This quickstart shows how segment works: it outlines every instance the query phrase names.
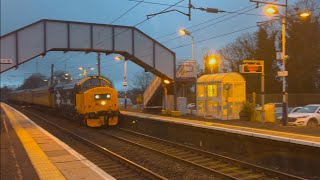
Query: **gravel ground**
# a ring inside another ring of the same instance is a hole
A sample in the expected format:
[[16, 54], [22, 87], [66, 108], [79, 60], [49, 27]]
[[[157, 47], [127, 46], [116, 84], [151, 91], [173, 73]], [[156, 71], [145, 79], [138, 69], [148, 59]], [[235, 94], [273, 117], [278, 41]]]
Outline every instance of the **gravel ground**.
[[[72, 129], [73, 133], [78, 133], [84, 136], [89, 139], [93, 139], [97, 140], [102, 139], [99, 144], [136, 163], [167, 178], [170, 179], [184, 179], [188, 180], [201, 179], [218, 179], [211, 174], [191, 168], [188, 164], [178, 162], [172, 159], [149, 150], [125, 143], [116, 139], [108, 138], [108, 136], [102, 136], [96, 131], [112, 130], [112, 127], [108, 129], [94, 128], [89, 128], [81, 126], [77, 123], [62, 118], [56, 117], [52, 117], [45, 112], [36, 110], [31, 110], [35, 113], [49, 120], [62, 125], [69, 130]], [[51, 133], [59, 138], [59, 134], [55, 134], [54, 128], [48, 127], [48, 124], [42, 122], [36, 118], [30, 117], [30, 118], [39, 125]]]

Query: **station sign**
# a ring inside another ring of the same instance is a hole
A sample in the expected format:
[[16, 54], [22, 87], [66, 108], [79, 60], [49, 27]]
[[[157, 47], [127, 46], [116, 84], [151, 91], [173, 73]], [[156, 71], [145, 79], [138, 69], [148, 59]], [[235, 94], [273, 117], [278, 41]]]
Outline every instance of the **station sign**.
[[12, 64], [12, 59], [1, 59], [1, 64]]
[[284, 77], [288, 76], [288, 71], [278, 71], [278, 76], [280, 77]]
[[278, 60], [282, 60], [283, 58], [283, 53], [281, 52], [276, 52], [276, 59]]
[[243, 64], [239, 66], [240, 72], [241, 73], [263, 73], [264, 71], [264, 61], [260, 60], [243, 60]]

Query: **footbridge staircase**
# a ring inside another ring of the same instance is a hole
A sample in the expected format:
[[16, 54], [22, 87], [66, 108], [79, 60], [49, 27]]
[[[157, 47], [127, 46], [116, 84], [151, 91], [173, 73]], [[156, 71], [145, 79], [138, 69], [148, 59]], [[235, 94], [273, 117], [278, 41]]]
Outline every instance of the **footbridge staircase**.
[[[196, 61], [192, 60], [188, 60], [179, 64], [176, 68], [176, 83], [179, 83], [179, 81], [191, 79], [195, 79], [196, 77], [197, 69], [196, 71], [197, 65]], [[144, 108], [146, 108], [150, 106], [155, 99], [155, 97], [161, 89], [162, 88], [164, 79], [158, 76], [155, 76], [155, 78], [153, 80], [146, 89], [143, 95], [143, 104]]]

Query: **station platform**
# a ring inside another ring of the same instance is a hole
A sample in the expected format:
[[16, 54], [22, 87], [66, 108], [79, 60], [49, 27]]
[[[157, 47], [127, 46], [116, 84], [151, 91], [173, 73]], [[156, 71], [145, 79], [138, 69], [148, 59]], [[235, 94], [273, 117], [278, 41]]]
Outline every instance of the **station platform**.
[[168, 122], [187, 125], [201, 128], [205, 128], [215, 130], [231, 133], [255, 137], [268, 139], [285, 142], [303, 145], [315, 147], [320, 148], [320, 136], [305, 135], [293, 133], [276, 131], [275, 130], [271, 130], [256, 128], [240, 126], [231, 125], [219, 123], [202, 121], [200, 120], [193, 120], [184, 118], [172, 117], [150, 114], [139, 112], [121, 111], [121, 114], [134, 117], [149, 119]]
[[101, 169], [61, 141], [40, 127], [23, 114], [5, 103], [1, 103], [1, 179], [56, 179], [114, 179], [114, 178]]

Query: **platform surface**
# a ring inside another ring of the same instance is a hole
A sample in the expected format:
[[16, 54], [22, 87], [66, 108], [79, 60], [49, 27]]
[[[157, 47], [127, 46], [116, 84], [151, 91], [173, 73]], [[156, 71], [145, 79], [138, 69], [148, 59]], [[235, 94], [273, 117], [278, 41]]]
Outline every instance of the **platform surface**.
[[40, 127], [24, 115], [10, 106], [4, 103], [1, 103], [1, 108], [5, 115], [1, 119], [10, 123], [12, 126], [27, 155], [37, 174], [40, 179], [104, 179], [115, 179], [108, 174], [64, 143]]
[[320, 137], [316, 136], [296, 134], [296, 133], [283, 132], [271, 130], [248, 127], [230, 125], [218, 123], [201, 121], [199, 120], [194, 120], [182, 118], [170, 117], [143, 113], [137, 112], [121, 111], [121, 114], [136, 117], [162, 121], [169, 122], [204, 128], [222, 131], [244, 135], [270, 139], [280, 141], [298, 144], [317, 147], [320, 147]]

